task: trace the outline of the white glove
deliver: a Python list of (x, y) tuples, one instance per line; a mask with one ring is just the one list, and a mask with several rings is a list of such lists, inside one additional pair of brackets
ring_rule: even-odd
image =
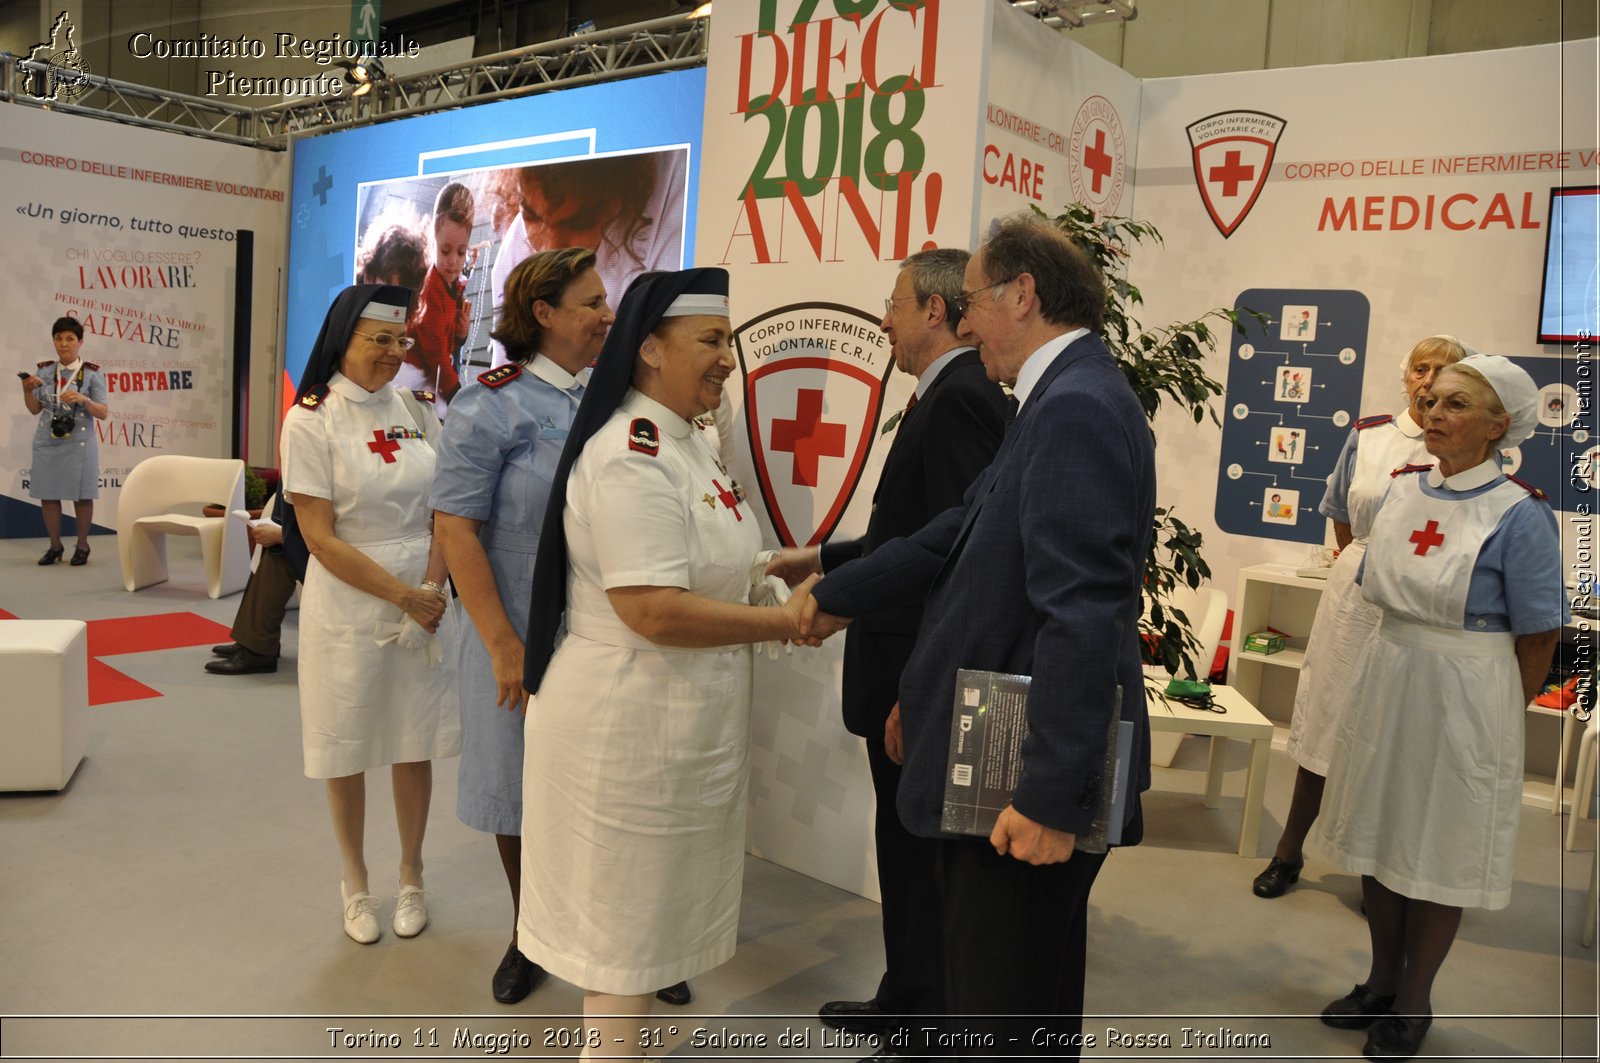
[[(749, 569), (749, 604), (760, 606), (781, 606), (787, 603), (791, 596), (791, 590), (783, 580), (775, 576), (766, 576), (765, 568), (779, 553), (774, 550), (765, 550), (757, 553)], [(777, 659), (780, 645), (785, 653), (793, 653), (793, 646), (770, 641), (763, 644), (770, 659)]]

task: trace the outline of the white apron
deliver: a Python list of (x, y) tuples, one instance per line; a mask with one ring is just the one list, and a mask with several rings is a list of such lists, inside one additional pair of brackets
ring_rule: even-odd
[[(420, 649), (403, 649), (396, 640), (404, 617), (403, 611), (336, 578), (313, 556), (308, 566), (300, 611), (299, 680), (305, 774), (312, 778), (343, 777), (389, 764), (427, 761), (456, 755), (459, 750), (459, 715), (453, 663), (457, 619), (450, 603), (436, 636)], [(284, 429), (285, 490), (327, 497), (319, 480), (330, 480), (336, 534), (406, 584), (419, 585), (425, 575), (430, 545), (428, 493), (435, 466), (433, 447), (421, 438), (374, 439), (416, 425), (398, 391), (370, 393), (337, 375), (319, 409), (292, 408)], [(438, 428), (426, 417), (421, 430), (434, 433)]]
[[(644, 994), (703, 972), (729, 959), (735, 950), (743, 869), (751, 678), (749, 646), (684, 651), (657, 647), (628, 629), (609, 606), (602, 571), (626, 574), (609, 585), (674, 585), (723, 602), (748, 602), (750, 565), (760, 546), (760, 531), (748, 501), (733, 506), (732, 483), (700, 431), (634, 392), (617, 415), (588, 442), (570, 477), (565, 522), (570, 549), (568, 629), (528, 710), (525, 733), (522, 895), (517, 937), (520, 952), (553, 974), (586, 989), (617, 994)], [(647, 415), (659, 428), (659, 455), (647, 458), (627, 450), (631, 419)], [(640, 473), (667, 473), (644, 490), (632, 489)]]
[(1340, 728), (1327, 780), (1320, 826), (1323, 841), (1339, 864), (1407, 897), (1461, 907), (1503, 908), (1509, 903), (1523, 776), (1524, 705), (1512, 633), (1463, 630), (1468, 585), (1481, 547), (1511, 507), (1528, 496), (1524, 488), (1505, 480), (1480, 496), (1456, 500), (1426, 497), (1420, 473), (1398, 477), (1374, 525), (1363, 583), (1365, 598), (1382, 608), (1382, 622), (1363, 657), (1354, 703)]
[(1404, 464), (1428, 460), (1420, 429), (1404, 410), (1390, 423), (1362, 429), (1357, 438), (1356, 459), (1345, 502), (1354, 539), (1335, 559), (1319, 602), (1298, 680), (1286, 751), (1305, 770), (1325, 777), (1340, 724), (1350, 710), (1358, 674), (1356, 667), (1367, 641), (1377, 627), (1380, 615), (1378, 608), (1364, 601), (1356, 580), (1377, 508), (1391, 482), (1390, 472)]

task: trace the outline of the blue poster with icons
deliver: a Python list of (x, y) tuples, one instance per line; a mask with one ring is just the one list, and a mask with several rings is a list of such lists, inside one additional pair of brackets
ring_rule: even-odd
[[(1353, 422), (1363, 414), (1358, 408), (1366, 362), (1370, 304), (1361, 291), (1300, 289), (1249, 289), (1234, 301), (1244, 332), (1233, 332), (1228, 367), (1215, 516), (1219, 529), (1232, 534), (1314, 544), (1325, 541), (1325, 520), (1317, 511), (1329, 475)], [(1265, 316), (1262, 322), (1241, 313), (1248, 309)]]

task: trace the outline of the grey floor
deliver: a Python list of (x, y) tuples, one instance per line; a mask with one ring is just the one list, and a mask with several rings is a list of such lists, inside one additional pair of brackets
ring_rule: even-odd
[[(487, 981), (510, 936), (510, 905), (492, 842), (454, 820), (455, 762), (439, 765), (427, 853), (432, 923), (420, 938), (357, 946), (340, 933), (336, 856), (321, 785), (301, 777), (293, 649), (276, 675), (224, 679), (203, 673), (206, 647), (110, 657), (107, 662), (165, 695), (93, 708), (89, 755), (62, 794), (0, 796), (0, 1055), (66, 1058), (466, 1058), (497, 1054), (562, 1056), (579, 992), (554, 982), (513, 1008), (492, 1001)], [(1147, 842), (1111, 856), (1093, 894), (1087, 1028), (1097, 1039), (1087, 1057), (1340, 1060), (1359, 1056), (1363, 1034), (1330, 1030), (1311, 1016), (1365, 975), (1367, 944), (1356, 879), (1312, 854), (1300, 886), (1278, 901), (1256, 900), (1248, 889), (1280, 829), (1294, 766), (1274, 751), (1258, 859), (1233, 853), (1246, 758), (1235, 749), (1221, 809), (1200, 806), (1206, 748), (1192, 738), (1146, 796)], [(1596, 953), (1578, 942), (1597, 833), (1590, 821), (1575, 853), (1560, 850), (1562, 819), (1525, 805), (1512, 906), (1501, 912), (1469, 912), (1436, 987), (1437, 1020), (1425, 1047), (1429, 1058), (1596, 1059)], [(857, 1058), (869, 1049), (828, 1042), (814, 1016), (820, 1001), (870, 994), (881, 966), (876, 904), (753, 857), (747, 864), (739, 953), (695, 982), (696, 1002), (682, 1010), (658, 1006), (648, 1025), (661, 1037), (651, 1056)], [(99, 536), (88, 567), (35, 568), (42, 541), (0, 541), (0, 608), (22, 617), (104, 618), (186, 610), (228, 624), (238, 599), (207, 600), (196, 554), (173, 546), (174, 582), (131, 595), (121, 590), (113, 539)], [(376, 772), (369, 785), (368, 861), (377, 888), (398, 859), (386, 777)], [(727, 1050), (715, 1042), (722, 1033), (766, 1036), (761, 1049)], [(1109, 1029), (1129, 1040), (1107, 1045)]]

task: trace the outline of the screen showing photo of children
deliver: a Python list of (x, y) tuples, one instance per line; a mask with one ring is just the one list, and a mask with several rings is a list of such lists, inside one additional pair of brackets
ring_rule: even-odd
[(356, 281), (402, 284), (419, 292), (419, 307), (411, 330), (416, 341), (395, 384), (434, 391), (441, 412), (457, 390), (483, 370), (506, 361), (503, 351), (490, 335), (501, 305), (503, 282), (517, 264), (538, 251), (573, 246), (595, 249), (609, 304), (615, 307), (632, 278), (647, 270), (683, 268), (689, 149), (679, 148), (551, 160), (517, 166), (405, 178), (363, 185), (358, 195)]

